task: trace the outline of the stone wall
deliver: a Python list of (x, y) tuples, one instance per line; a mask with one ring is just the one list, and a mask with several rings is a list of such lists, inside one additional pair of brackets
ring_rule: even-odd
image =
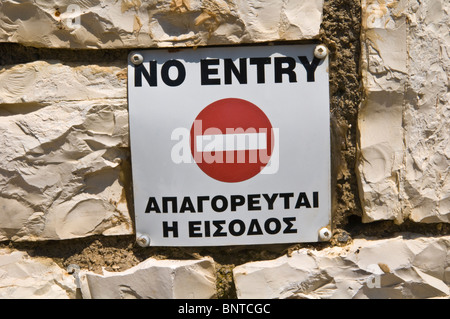
[[(167, 0), (163, 1), (5, 1), (0, 2), (0, 126), (2, 151), (0, 165), (0, 298), (395, 298), (450, 298), (450, 271), (449, 96), (448, 90), (449, 58), (449, 3), (443, 0), (414, 1), (349, 0), (279, 1), (270, 0), (232, 1)], [(324, 43), (329, 49), (330, 99), (332, 151), (333, 235), (331, 241), (314, 244), (180, 248), (140, 248), (135, 241), (127, 107), (127, 53), (134, 48), (183, 47), (268, 43), (274, 41), (296, 43)]]
[(360, 184), (360, 194), (364, 211), (363, 221), (374, 221), (388, 219), (400, 223), (407, 219), (417, 222), (430, 223), (449, 222), (450, 215), (449, 146), (448, 137), (449, 127), (449, 99), (448, 88), (450, 65), (448, 46), (450, 42), (448, 13), (450, 6), (448, 1), (363, 1), (362, 66), (364, 97), (358, 117), (359, 141), (358, 173)]

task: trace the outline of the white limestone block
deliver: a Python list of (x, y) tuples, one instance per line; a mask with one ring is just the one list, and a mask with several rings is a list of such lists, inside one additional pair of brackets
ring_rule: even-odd
[(6, 0), (0, 2), (0, 42), (14, 42), (39, 47), (64, 48), (129, 48), (152, 47), (192, 46), (222, 44), (251, 43), (266, 41), (312, 39), (318, 37), (322, 16), (323, 0), (276, 1), (272, 0), (231, 1), (217, 0), (204, 1), (196, 0), (174, 0), (152, 1), (131, 0), (113, 1), (102, 0), (98, 1), (88, 0), (64, 1), (57, 0), (47, 1), (20, 1)]
[(233, 272), (238, 298), (245, 299), (303, 298), (308, 299), (385, 299), (392, 298), (397, 299), (450, 298), (450, 279), (449, 275), (450, 257), (448, 250), (450, 243), (450, 236), (440, 237), (419, 237), (406, 234), (394, 238), (379, 240), (355, 239), (351, 245), (343, 247), (331, 247), (320, 250), (313, 250), (305, 248), (296, 251), (290, 256), (284, 256), (274, 260), (247, 263), (236, 267)]
[(410, 44), (408, 53), (409, 59), (409, 84), (406, 90), (404, 120), (405, 133), (404, 137), (406, 149), (405, 156), (404, 191), (407, 204), (405, 210), (412, 220), (418, 222), (450, 222), (450, 93), (448, 92), (450, 79), (450, 3), (444, 0), (434, 1), (428, 0), (419, 5), (412, 5), (409, 12), (410, 25), (408, 31), (408, 40)]
[(72, 275), (68, 274), (66, 270), (61, 268), (49, 258), (37, 257), (30, 257), (26, 252), (7, 249), (0, 249), (0, 299), (74, 299), (76, 295), (76, 286), (75, 279)]
[(215, 271), (214, 262), (210, 259), (205, 258), (197, 260), (159, 260), (150, 258), (127, 270), (120, 272), (108, 272), (104, 270), (102, 275), (84, 271), (80, 272), (82, 294), (84, 299), (207, 299), (214, 298), (216, 293), (215, 278)]
[(363, 0), (362, 5), (363, 16), (362, 49), (362, 68), (364, 95), (358, 117), (359, 143), (359, 153), (357, 169), (363, 213), (363, 221), (390, 220), (401, 223), (408, 218), (416, 222), (432, 223), (437, 222), (450, 222), (449, 140), (450, 136), (448, 78), (450, 71), (450, 62), (448, 49), (450, 42), (450, 4), (445, 0), (431, 1), (424, 1), (419, 5), (414, 1), (375, 1)]
[(27, 64), (14, 66), (0, 71), (0, 145), (3, 150), (0, 155), (0, 240), (12, 240), (16, 241), (65, 239), (81, 237), (97, 234), (114, 235), (131, 234), (133, 230), (125, 194), (122, 164), (128, 155), (128, 117), (126, 99), (126, 83), (121, 76), (122, 66), (64, 65), (57, 62), (37, 61)]
[(45, 61), (39, 60), (33, 62), (11, 66), (0, 69), (0, 104), (21, 104), (25, 103), (36, 104), (47, 104), (58, 101), (76, 101), (96, 99), (107, 99), (126, 98), (126, 73), (123, 73), (126, 66), (127, 61), (123, 61), (119, 62), (114, 65), (103, 66), (99, 65), (73, 64), (75, 63), (63, 64), (58, 61)]

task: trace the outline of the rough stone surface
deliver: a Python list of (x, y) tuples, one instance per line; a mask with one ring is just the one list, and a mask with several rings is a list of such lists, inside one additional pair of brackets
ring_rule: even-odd
[[(0, 96), (1, 163), (0, 168), (0, 298), (75, 298), (80, 296), (73, 277), (64, 270), (69, 264), (78, 264), (83, 270), (83, 298), (185, 298), (200, 297), (239, 298), (450, 298), (449, 235), (450, 223), (425, 224), (449, 220), (448, 145), (449, 3), (444, 0), (363, 1), (362, 38), (363, 56), (359, 57), (360, 0), (324, 0), (324, 20), (318, 37), (322, 1), (237, 0), (233, 1), (168, 0), (70, 1), (81, 7), (80, 28), (76, 27), (76, 15), (69, 15), (68, 1), (7, 1), (0, 1)], [(336, 205), (334, 222), (348, 231), (337, 230), (330, 243), (268, 247), (237, 247), (141, 248), (136, 245), (125, 194), (130, 186), (125, 66), (128, 48), (192, 46), (306, 39), (318, 38), (330, 48), (330, 108), (336, 137), (333, 164), (337, 166)], [(354, 168), (357, 106), (362, 92), (365, 97), (358, 114), (360, 194), (356, 190)], [(392, 235), (396, 230), (420, 232), (436, 238), (408, 236), (378, 240)], [(206, 262), (202, 266), (182, 260), (213, 256), (215, 273)], [(358, 194), (364, 210), (363, 221), (387, 221), (364, 224), (348, 216), (359, 213)], [(358, 63), (360, 59), (364, 85), (360, 86)], [(89, 236), (96, 234), (130, 234), (126, 236)], [(155, 279), (143, 288), (142, 277)], [(349, 244), (356, 235), (366, 237)], [(102, 267), (110, 272), (99, 275)], [(144, 262), (149, 257), (159, 258)]]
[(390, 298), (397, 299), (450, 298), (450, 237), (417, 237), (405, 235), (383, 240), (355, 239), (351, 245), (340, 247), (331, 247), (321, 250), (301, 249), (295, 252), (290, 256), (284, 256), (274, 260), (248, 263), (234, 268), (234, 277), (238, 298), (246, 299), (253, 298), (291, 298), (354, 299), (386, 299)]
[(149, 258), (134, 267), (122, 272), (110, 272), (104, 271), (103, 275), (87, 272), (82, 272), (80, 276), (82, 284), (81, 288), (83, 299), (186, 299), (207, 299), (215, 297), (216, 293), (215, 274), (214, 262), (210, 259), (190, 260), (158, 260), (153, 258)]
[(0, 249), (0, 299), (74, 299), (76, 295), (76, 286), (75, 279), (72, 275), (68, 274), (66, 270), (61, 268), (49, 258), (31, 258), (27, 253), (20, 251), (15, 251), (8, 249)]
[(435, 1), (428, 0), (420, 4), (414, 1), (410, 6), (408, 36), (408, 83), (406, 94), (404, 118), (406, 153), (405, 157), (404, 190), (407, 203), (406, 211), (412, 220), (419, 222), (450, 222), (450, 95), (449, 91), (450, 59), (450, 2), (445, 0)]
[(32, 240), (63, 239), (87, 236), (95, 234), (115, 235), (132, 233), (131, 219), (128, 211), (124, 188), (124, 161), (128, 156), (128, 119), (126, 99), (126, 80), (123, 75), (124, 66), (76, 65), (65, 65), (55, 61), (38, 61), (9, 67), (0, 70), (0, 130), (1, 134), (0, 195), (0, 240)]
[(444, 0), (428, 1), (376, 1), (362, 0), (363, 17), (362, 48), (362, 71), (365, 94), (360, 110), (358, 124), (360, 153), (357, 167), (360, 181), (360, 196), (364, 212), (363, 221), (392, 220), (400, 224), (408, 218), (416, 222), (431, 223), (450, 222), (450, 190), (449, 167), (450, 148), (449, 140), (450, 124), (448, 120), (450, 115), (448, 86), (450, 70), (449, 48), (450, 42), (450, 3)]
[(37, 47), (68, 48), (119, 48), (193, 46), (220, 44), (253, 43), (265, 41), (310, 39), (318, 37), (322, 15), (323, 0), (274, 1), (266, 0), (237, 0), (233, 1), (213, 0), (209, 1), (193, 0), (167, 0), (159, 1), (123, 0), (119, 1), (89, 0), (65, 1), (61, 0), (43, 1), (20, 1), (6, 0), (0, 2), (0, 42), (14, 42)]

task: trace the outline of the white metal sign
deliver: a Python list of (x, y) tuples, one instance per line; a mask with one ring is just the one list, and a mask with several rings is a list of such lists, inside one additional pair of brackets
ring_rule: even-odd
[(144, 246), (208, 246), (311, 242), (330, 239), (330, 148), (328, 60), (322, 46), (314, 53), (316, 45), (284, 45), (280, 46), (225, 47), (170, 50), (148, 50), (132, 52), (129, 57), (128, 72), (128, 87), (130, 135), (137, 241)]

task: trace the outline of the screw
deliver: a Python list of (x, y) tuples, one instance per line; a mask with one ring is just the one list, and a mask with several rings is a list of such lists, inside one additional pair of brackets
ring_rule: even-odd
[(142, 63), (143, 61), (143, 57), (142, 55), (138, 53), (133, 53), (135, 54), (131, 55), (130, 60), (134, 65), (138, 65)]
[(138, 233), (136, 237), (136, 241), (138, 245), (142, 247), (146, 247), (150, 246), (150, 241), (151, 241), (149, 236), (147, 235)]
[(74, 264), (70, 264), (67, 268), (67, 272), (70, 274), (72, 274), (75, 279), (75, 283), (77, 288), (81, 288), (81, 281), (79, 277), (80, 268), (78, 265)]
[(328, 50), (326, 46), (324, 45), (317, 45), (314, 51), (314, 56), (319, 59), (323, 59), (327, 56), (328, 52)]
[(319, 239), (323, 241), (327, 241), (331, 239), (331, 232), (328, 228), (324, 227), (319, 230)]

